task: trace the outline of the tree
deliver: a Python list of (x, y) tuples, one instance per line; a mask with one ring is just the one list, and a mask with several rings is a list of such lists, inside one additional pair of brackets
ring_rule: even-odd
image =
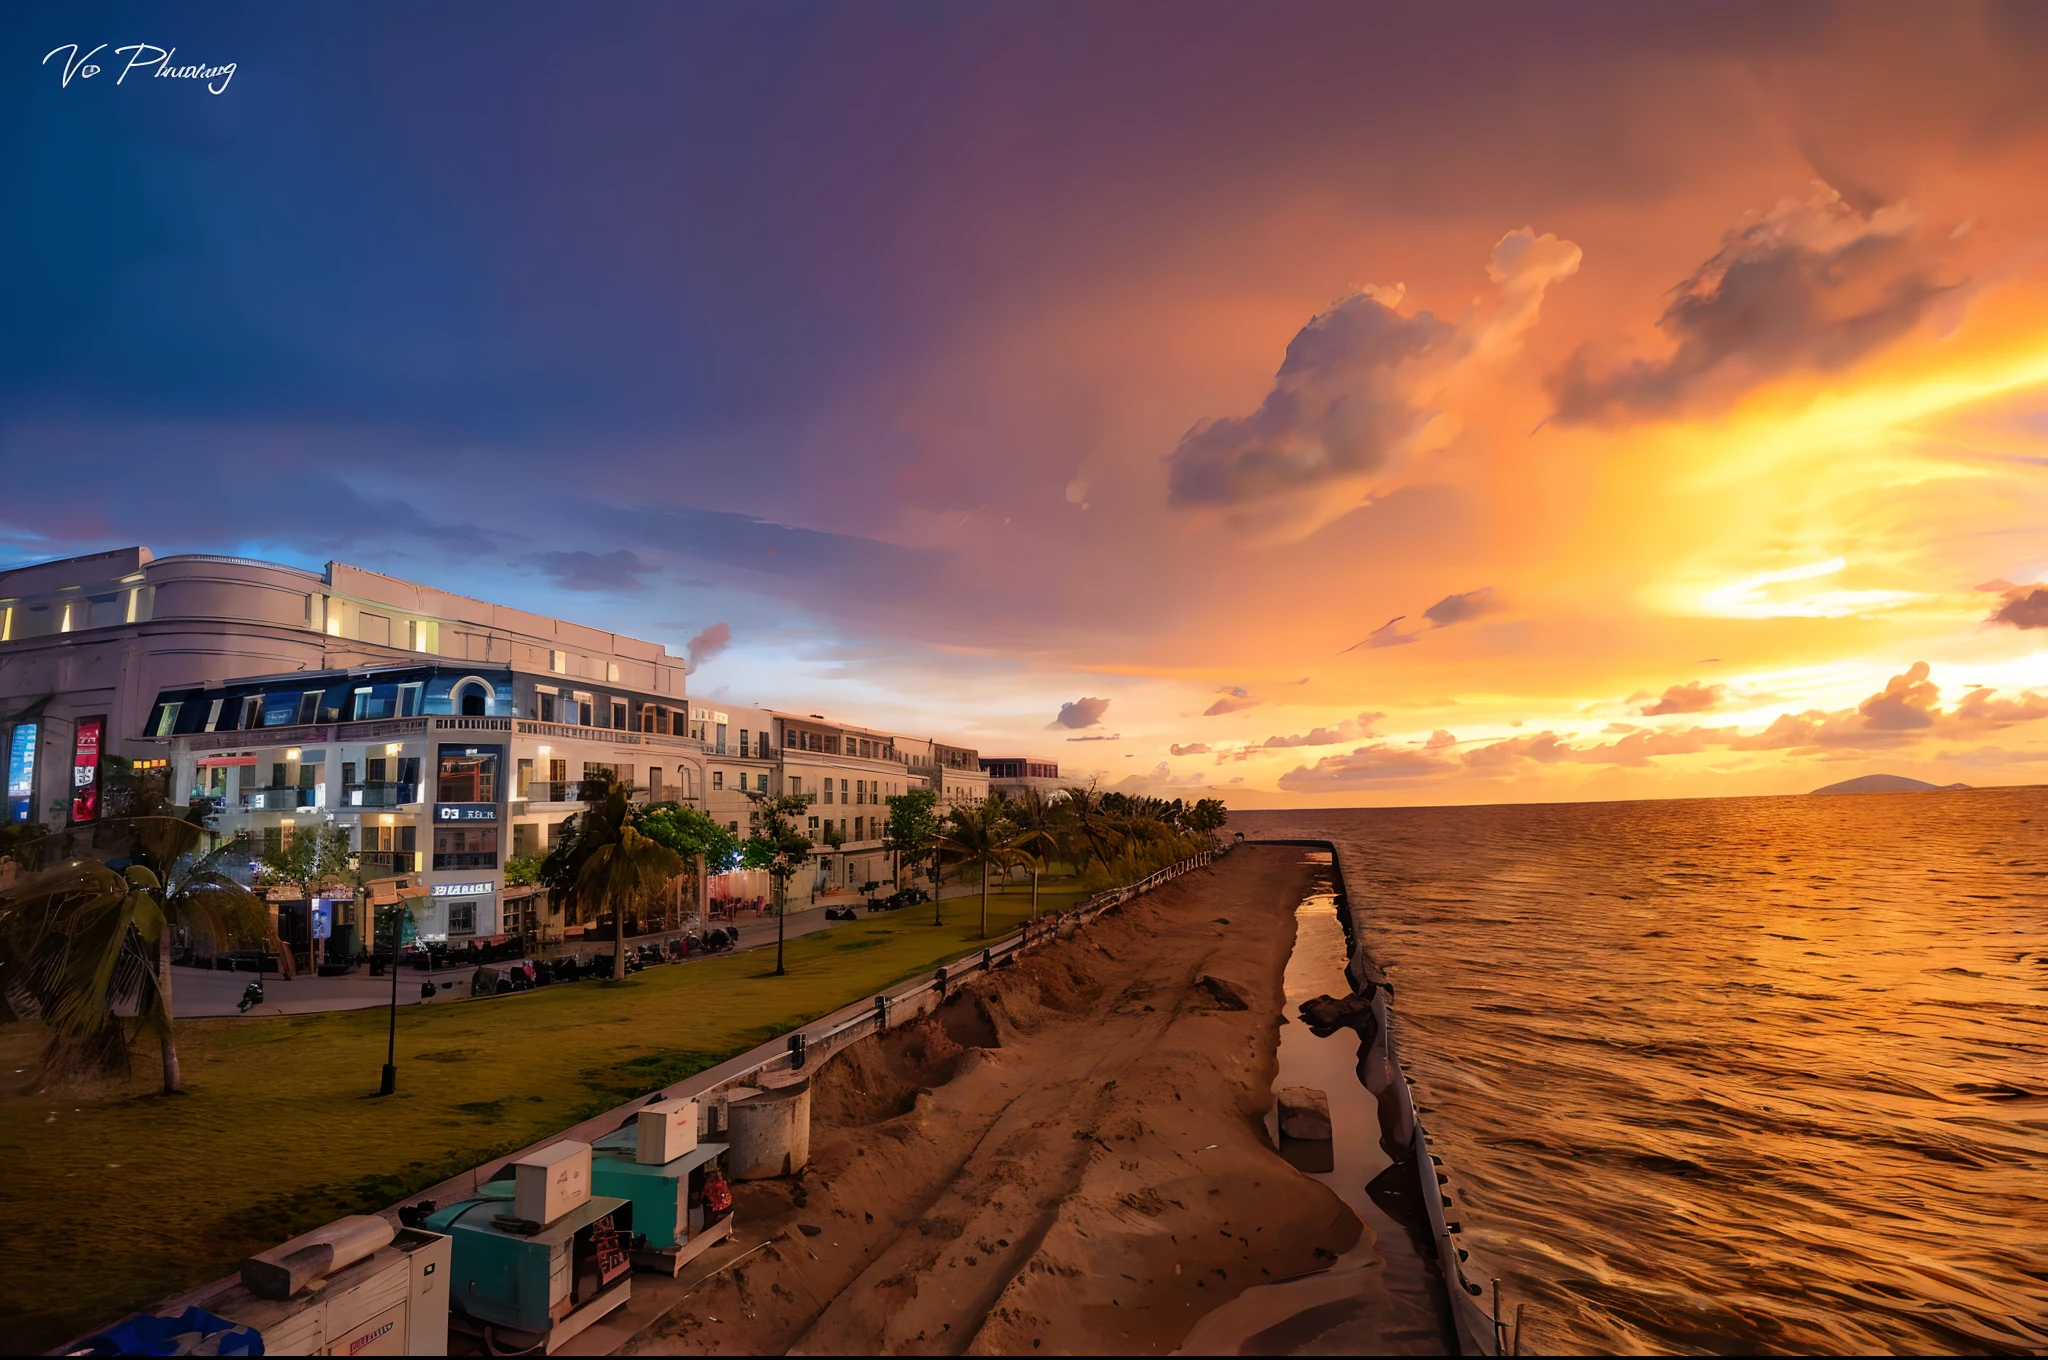
[(72, 1058), (104, 1073), (126, 1071), (131, 1041), (117, 1012), (132, 1008), (138, 1035), (147, 1030), (159, 1039), (165, 1094), (182, 1091), (182, 1074), (175, 1041), (170, 942), (177, 933), (214, 944), (265, 940), (272, 935), (266, 905), (222, 871), (226, 859), (245, 852), (236, 842), (197, 856), (198, 827), (181, 822), (190, 837), (163, 826), (134, 829), (131, 862), (120, 871), (93, 859), (71, 859), (33, 876), (0, 900), (0, 965), (4, 965), (11, 1002), (28, 1001), (53, 1029), (43, 1060), (46, 1072)]
[(990, 867), (1007, 867), (1016, 861), (1017, 852), (1007, 840), (1003, 801), (999, 795), (991, 795), (984, 800), (955, 807), (947, 815), (944, 832), (937, 843), (941, 852), (963, 865), (979, 865), (981, 872), (981, 912), (978, 938), (986, 938)]
[(1031, 919), (1035, 923), (1038, 914), (1039, 880), (1049, 856), (1060, 847), (1061, 801), (1047, 796), (1039, 789), (1027, 787), (1019, 797), (1008, 802), (1005, 808), (1005, 816), (1014, 833), (1009, 843), (1031, 869), (1032, 877)]
[(643, 834), (669, 848), (696, 866), (698, 904), (700, 913), (704, 908), (705, 882), (712, 872), (724, 872), (739, 861), (740, 840), (732, 831), (703, 812), (672, 801), (650, 804), (639, 813), (636, 825)]
[(1228, 816), (1227, 809), (1222, 799), (1213, 797), (1199, 800), (1189, 812), (1188, 823), (1191, 830), (1210, 836), (1227, 823)]
[[(278, 851), (266, 851), (258, 857), (264, 877), (272, 882), (293, 887), (307, 900), (311, 900), (320, 888), (338, 884), (352, 884), (350, 863), (351, 857), (347, 831), (330, 822), (323, 822), (317, 826), (297, 829), (289, 842), (281, 842)], [(287, 957), (280, 940), (280, 959)]]
[(896, 856), (899, 880), (907, 869), (914, 875), (917, 867), (930, 859), (936, 925), (940, 924), (939, 889), (935, 849), (941, 830), (941, 820), (936, 810), (937, 796), (931, 789), (915, 789), (887, 799), (889, 809), (883, 845)]
[(1074, 865), (1077, 871), (1085, 870), (1087, 860), (1092, 857), (1106, 868), (1121, 845), (1121, 837), (1113, 817), (1106, 807), (1106, 797), (1091, 788), (1075, 786), (1063, 790), (1061, 807), (1072, 834), (1071, 844), (1081, 860)]
[(805, 795), (789, 794), (774, 796), (757, 792), (748, 795), (758, 809), (753, 828), (743, 848), (743, 860), (748, 866), (768, 869), (775, 892), (778, 932), (775, 977), (785, 974), (784, 956), (787, 885), (810, 854), (813, 842), (802, 832), (799, 818), (805, 816), (809, 804)]
[(605, 779), (586, 780), (586, 808), (566, 821), (563, 836), (542, 861), (538, 879), (577, 918), (594, 918), (608, 906), (613, 912), (615, 928), (614, 980), (625, 977), (625, 916), (627, 907), (654, 897), (668, 880), (682, 871), (682, 861), (674, 850), (640, 833), (634, 826), (634, 809), (624, 788)]

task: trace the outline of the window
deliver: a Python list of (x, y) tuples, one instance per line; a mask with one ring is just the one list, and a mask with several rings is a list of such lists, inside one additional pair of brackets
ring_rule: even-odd
[(554, 692), (544, 691), (538, 694), (538, 711), (539, 721), (551, 723), (557, 721), (556, 712), (557, 696)]
[(803, 782), (802, 777), (790, 776), (787, 781), (789, 792), (795, 796), (801, 796), (803, 791)]
[(660, 801), (662, 797), (662, 772), (660, 766), (650, 766), (648, 770), (648, 793), (651, 800)]
[(849, 781), (845, 779), (840, 779), (839, 784), (840, 800), (842, 804), (848, 801), (847, 795)]
[(520, 758), (516, 764), (514, 797), (521, 800), (528, 799), (530, 795), (534, 766), (533, 760), (529, 758)]
[(450, 902), (448, 909), (449, 935), (473, 935), (475, 931), (475, 902), (466, 900), (456, 900)]
[(210, 733), (217, 729), (224, 703), (224, 699), (216, 698), (211, 701), (208, 713), (203, 730)]
[(261, 725), (263, 701), (261, 695), (246, 696), (242, 701), (237, 730), (253, 730)]
[(552, 649), (549, 653), (549, 668), (551, 672), (558, 674), (566, 674), (567, 664), (566, 652)]
[(388, 779), (389, 763), (387, 759), (379, 757), (367, 758), (367, 773), (368, 781), (372, 783), (385, 783)]
[(164, 705), (155, 735), (160, 736), (168, 736), (172, 734), (183, 704), (174, 702)]
[(398, 686), (397, 697), (397, 712), (400, 717), (418, 716), (421, 711), (421, 696), (424, 683), (416, 682)]
[(611, 718), (610, 725), (613, 730), (625, 730), (628, 726), (628, 708), (625, 702), (614, 700), (610, 706)]
[(739, 829), (737, 819), (728, 822), (728, 830), (737, 835)]
[(854, 820), (855, 829), (854, 834), (854, 840), (861, 840), (865, 839), (864, 829), (865, 819), (857, 816)]
[(398, 780), (402, 784), (416, 788), (420, 780), (421, 757), (402, 757), (398, 762)]
[(435, 826), (433, 865), (434, 869), (493, 869), (497, 868), (498, 832), (497, 827)]
[(463, 716), (485, 716), (488, 709), (488, 693), (481, 684), (469, 683), (462, 686), (459, 692), (458, 713)]
[(811, 815), (808, 819), (808, 829), (812, 831), (817, 831), (820, 826), (820, 817)]
[(323, 692), (318, 690), (302, 692), (297, 712), (296, 721), (300, 724), (309, 724), (318, 721), (319, 703)]
[(835, 790), (831, 779), (824, 780), (824, 802), (829, 805), (834, 803), (835, 799)]
[(573, 703), (568, 721), (587, 727), (593, 725), (593, 705), (592, 696), (586, 693), (578, 692), (573, 695)]
[(721, 770), (713, 770), (711, 776), (711, 786), (714, 791), (722, 791), (724, 787), (724, 772)]
[(738, 735), (739, 744), (738, 753), (741, 758), (747, 758), (749, 754), (749, 732), (745, 729), (740, 729)]
[(719, 722), (716, 726), (716, 751), (721, 754), (725, 753), (727, 745), (727, 725)]
[(499, 750), (495, 747), (465, 747), (443, 746), (440, 753), (438, 777), (439, 802), (492, 803), (497, 801)]

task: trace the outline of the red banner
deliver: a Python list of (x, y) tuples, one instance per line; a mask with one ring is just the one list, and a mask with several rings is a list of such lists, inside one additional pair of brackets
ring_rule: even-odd
[(101, 750), (105, 717), (79, 718), (76, 728), (72, 785), (73, 791), (70, 820), (74, 824), (92, 821), (99, 815), (100, 792)]

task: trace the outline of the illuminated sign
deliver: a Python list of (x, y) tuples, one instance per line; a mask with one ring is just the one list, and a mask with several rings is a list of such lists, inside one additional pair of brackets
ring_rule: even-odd
[(310, 913), (311, 938), (317, 940), (327, 940), (332, 938), (333, 911), (333, 902), (329, 899), (314, 899), (311, 904)]
[(435, 898), (486, 895), (495, 891), (495, 883), (486, 881), (474, 883), (444, 883), (431, 885), (430, 895)]
[(475, 823), (484, 822), (495, 823), (498, 819), (497, 805), (490, 803), (440, 803), (435, 805), (435, 823)]
[(34, 779), (38, 732), (38, 727), (32, 723), (23, 723), (14, 728), (10, 745), (7, 772), (7, 816), (10, 821), (25, 822), (31, 820), (34, 791)]
[(104, 716), (78, 719), (75, 731), (74, 758), (72, 784), (71, 822), (75, 824), (94, 820), (99, 814), (101, 747), (105, 721)]

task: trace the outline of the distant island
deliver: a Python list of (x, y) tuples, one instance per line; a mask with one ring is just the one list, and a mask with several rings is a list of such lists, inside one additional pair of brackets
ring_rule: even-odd
[(1906, 777), (1888, 774), (1869, 774), (1813, 790), (1816, 795), (1965, 790), (1973, 787), (1966, 784), (1958, 783), (1942, 786)]

